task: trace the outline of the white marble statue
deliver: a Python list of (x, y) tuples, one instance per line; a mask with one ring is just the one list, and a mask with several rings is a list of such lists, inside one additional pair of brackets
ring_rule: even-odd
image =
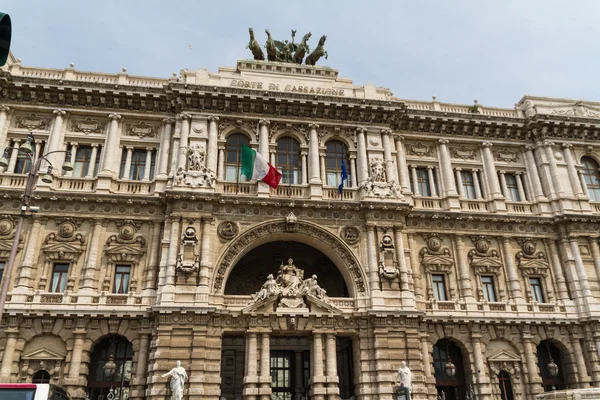
[(269, 274), (266, 281), (262, 286), (259, 292), (254, 295), (254, 299), (257, 301), (262, 300), (273, 295), (277, 294), (278, 292), (277, 284), (272, 274)]
[(176, 361), (176, 367), (172, 369), (167, 373), (161, 376), (164, 377), (170, 376), (171, 378), (170, 382), (171, 394), (171, 400), (182, 400), (184, 391), (184, 385), (188, 378), (185, 368), (181, 367), (181, 361)]
[(413, 392), (412, 391), (412, 373), (405, 361), (402, 361), (401, 366), (398, 370), (396, 381), (396, 386), (404, 387), (408, 388), (409, 393)]

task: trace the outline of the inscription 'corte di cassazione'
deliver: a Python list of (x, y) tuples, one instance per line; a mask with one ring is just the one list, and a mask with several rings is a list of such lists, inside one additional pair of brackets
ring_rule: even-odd
[(344, 89), (337, 89), (318, 87), (287, 85), (283, 86), (283, 85), (271, 83), (267, 85), (263, 84), (263, 82), (239, 80), (232, 80), (230, 86), (233, 87), (256, 89), (263, 89), (267, 88), (268, 90), (310, 94), (324, 95), (329, 96), (344, 96)]

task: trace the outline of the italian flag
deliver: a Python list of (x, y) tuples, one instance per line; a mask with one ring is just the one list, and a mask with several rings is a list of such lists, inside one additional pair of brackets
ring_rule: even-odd
[(247, 179), (256, 180), (261, 180), (271, 187), (275, 189), (277, 188), (282, 177), (282, 174), (276, 169), (259, 153), (245, 145), (242, 145), (241, 156), (241, 174), (244, 175)]

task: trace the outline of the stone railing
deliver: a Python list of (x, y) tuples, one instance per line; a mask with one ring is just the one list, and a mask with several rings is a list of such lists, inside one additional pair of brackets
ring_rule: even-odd
[(96, 182), (97, 182), (95, 178), (82, 178), (63, 177), (54, 180), (51, 186), (52, 189), (57, 190), (72, 191), (89, 192), (93, 192), (96, 187)]
[(0, 187), (9, 188), (24, 188), (28, 175), (24, 174), (0, 173)]
[(252, 302), (252, 297), (249, 295), (226, 295), (223, 299), (223, 303), (225, 307), (234, 308), (243, 308), (248, 305)]
[(415, 209), (425, 209), (442, 210), (441, 201), (439, 198), (427, 197), (414, 197), (414, 205)]
[(257, 191), (257, 182), (238, 182), (240, 183), (232, 182), (216, 182), (216, 192), (225, 194), (242, 195), (256, 195)]
[(517, 214), (532, 214), (533, 212), (533, 208), (531, 204), (514, 202), (508, 202), (508, 201), (504, 204), (506, 204), (507, 210), (508, 213)]
[(114, 84), (118, 84), (118, 76), (106, 74), (87, 72), (89, 73), (74, 72), (73, 77), (75, 81), (84, 82), (95, 83)]
[(460, 200), (461, 208), (464, 211), (470, 211), (485, 212), (488, 210), (487, 207), (487, 202), (484, 200), (478, 200), (462, 199)]
[[(429, 102), (409, 100), (402, 100), (406, 105), (409, 110), (435, 111), (449, 113), (470, 113), (469, 110), (474, 106), (465, 105), (442, 103), (438, 101), (433, 101)], [(500, 117), (519, 118), (520, 116), (516, 109), (510, 109), (490, 107), (485, 107), (478, 104), (478, 113), (474, 113), (474, 115), (480, 115)]]
[(590, 202), (592, 212), (600, 214), (600, 202)]
[(600, 399), (600, 388), (585, 388), (583, 389), (572, 389), (553, 391), (541, 394), (535, 396), (535, 400), (595, 400)]
[(20, 67), (21, 73), (16, 72), (14, 66), (11, 70), (12, 75), (19, 75), (23, 76), (44, 79), (55, 79), (60, 80), (64, 79), (65, 71), (56, 69), (42, 68)]
[[(72, 304), (83, 304), (80, 297), (77, 292), (67, 292), (63, 293), (40, 293), (26, 296), (26, 303), (56, 305), (68, 305), (72, 308)], [(92, 297), (86, 296), (84, 298), (90, 299), (85, 304), (103, 305), (116, 306), (137, 305), (142, 304), (142, 296), (138, 294), (104, 294), (94, 295)]]
[(341, 195), (340, 194), (337, 188), (323, 187), (323, 199), (328, 200), (346, 200), (350, 201), (358, 199), (358, 192), (356, 188), (344, 188)]
[(270, 195), (274, 197), (302, 198), (307, 198), (309, 193), (309, 189), (307, 186), (299, 185), (281, 185), (276, 189), (271, 189)]
[(132, 181), (125, 181), (121, 180), (119, 181), (113, 181), (111, 185), (111, 191), (114, 193), (140, 194), (150, 194), (153, 192), (154, 182)]

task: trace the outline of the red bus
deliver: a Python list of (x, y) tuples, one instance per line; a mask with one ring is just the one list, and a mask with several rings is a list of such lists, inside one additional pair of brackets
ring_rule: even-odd
[(3, 400), (70, 400), (70, 397), (65, 390), (55, 385), (49, 384), (0, 384), (0, 399)]

